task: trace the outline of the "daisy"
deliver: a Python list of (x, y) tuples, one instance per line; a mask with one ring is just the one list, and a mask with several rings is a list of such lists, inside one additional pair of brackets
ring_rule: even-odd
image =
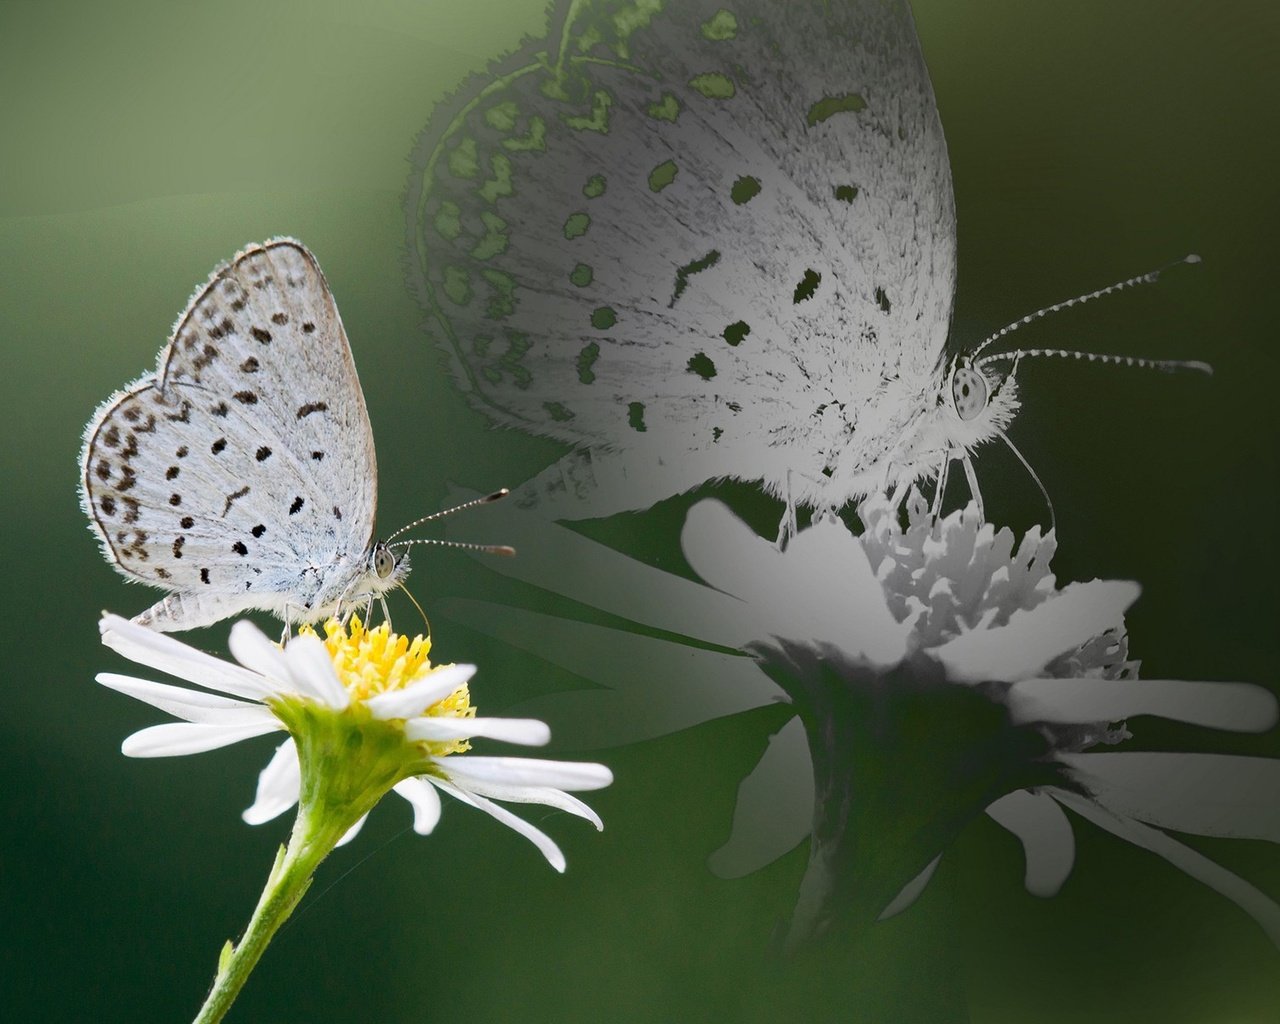
[(822, 933), (897, 914), (920, 896), (949, 844), (970, 821), (984, 813), (1019, 839), (1025, 855), (1025, 885), (1038, 896), (1058, 893), (1075, 863), (1074, 817), (1080, 817), (1166, 860), (1243, 907), (1280, 946), (1280, 909), (1272, 899), (1169, 833), (1280, 839), (1280, 762), (1264, 758), (1103, 748), (1133, 739), (1126, 720), (1149, 714), (1216, 729), (1261, 733), (1277, 721), (1276, 699), (1264, 689), (1244, 683), (1141, 680), (1129, 654), (1123, 614), (1141, 593), (1136, 583), (1097, 580), (1060, 587), (1049, 569), (1056, 542), (1033, 528), (1021, 541), (983, 521), (972, 506), (936, 522), (919, 495), (911, 496), (905, 527), (885, 501), (864, 503), (860, 536), (830, 517), (801, 531), (784, 551), (755, 533), (719, 501), (703, 501), (690, 508), (682, 535), (684, 556), (704, 585), (646, 566), (567, 530), (510, 513), (502, 528), (545, 563), (511, 567), (521, 576), (573, 599), (670, 634), (662, 638), (515, 610), (455, 602), (452, 614), (608, 689), (548, 697), (527, 706), (571, 720), (593, 746), (646, 738), (773, 702), (795, 709), (741, 787), (730, 840), (711, 857), (715, 873), (731, 878), (755, 871), (808, 839), (810, 856), (788, 940), (793, 944)]
[(97, 682), (155, 706), (181, 720), (145, 728), (125, 739), (121, 750), (130, 757), (160, 757), (200, 753), (268, 733), (288, 733), (259, 777), (256, 798), (242, 816), (250, 824), (262, 824), (299, 805), (289, 846), (281, 851), (243, 941), (225, 948), (213, 990), (197, 1021), (220, 1020), (275, 931), (296, 906), (320, 861), (336, 846), (353, 839), (369, 812), (390, 789), (411, 804), (415, 832), (431, 833), (441, 817), (440, 792), (484, 812), (530, 840), (557, 871), (565, 871), (565, 856), (549, 836), (496, 802), (545, 804), (603, 826), (599, 817), (570, 791), (599, 790), (613, 781), (608, 767), (598, 764), (468, 754), (471, 739), (482, 737), (534, 747), (549, 742), (549, 728), (538, 720), (477, 717), (468, 688), (474, 665), (432, 665), (429, 639), (398, 636), (386, 624), (370, 630), (354, 617), (348, 627), (330, 621), (323, 640), (307, 627), (280, 648), (248, 621), (233, 625), (228, 645), (238, 664), (219, 659), (109, 613), (99, 623), (104, 644), (130, 660), (200, 687), (179, 686), (113, 673), (98, 674)]

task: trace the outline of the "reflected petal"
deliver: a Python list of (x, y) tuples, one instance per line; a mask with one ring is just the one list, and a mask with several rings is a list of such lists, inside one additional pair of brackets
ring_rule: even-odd
[(1048, 662), (1108, 630), (1123, 627), (1123, 613), (1140, 594), (1137, 583), (1097, 580), (1087, 583), (1070, 585), (1032, 609), (1016, 611), (1004, 627), (968, 632), (934, 649), (952, 681), (973, 683), (996, 681), (1012, 683), (1039, 675)]
[(1205, 884), (1236, 904), (1257, 921), (1274, 943), (1280, 948), (1280, 906), (1251, 884), (1194, 850), (1156, 829), (1116, 814), (1095, 802), (1064, 790), (1054, 788), (1049, 790), (1056, 799), (1100, 827), (1137, 846), (1155, 853), (1191, 877)]
[(1027, 892), (1040, 897), (1050, 897), (1056, 895), (1071, 873), (1075, 857), (1075, 842), (1069, 819), (1055, 801), (1043, 792), (1017, 789), (989, 805), (986, 812), (991, 818), (1016, 836), (1023, 846), (1025, 865), (1024, 881)]
[(884, 921), (908, 909), (923, 893), (941, 861), (942, 854), (938, 854), (914, 879), (909, 882), (880, 914), (876, 920)]
[(1264, 839), (1280, 843), (1280, 760), (1232, 755), (1125, 751), (1058, 755), (1097, 802), (1116, 814), (1141, 820), (1156, 826), (1199, 835)]
[[(735, 649), (754, 637), (745, 635), (742, 602), (692, 581), (652, 567), (516, 505), (510, 501), (485, 507), (486, 530), (517, 548), (520, 557), (496, 560), (479, 555), (487, 569), (638, 623)], [(454, 519), (447, 519), (446, 537), (467, 540), (469, 528)], [(468, 492), (449, 495), (451, 500), (478, 496)]]
[(813, 768), (803, 723), (794, 717), (771, 737), (763, 756), (739, 787), (731, 833), (727, 842), (710, 856), (708, 863), (712, 872), (722, 878), (742, 877), (763, 867), (789, 852), (808, 837), (812, 829), (814, 810)]
[(697, 573), (712, 586), (747, 601), (743, 619), (753, 624), (748, 640), (764, 640), (775, 636), (800, 641), (816, 641), (834, 644), (856, 659), (866, 659), (880, 665), (894, 664), (904, 656), (909, 627), (899, 624), (890, 613), (881, 586), (873, 574), (861, 546), (840, 520), (823, 520), (795, 536), (785, 551), (756, 534), (721, 502), (706, 499), (690, 508), (681, 539), (686, 558)]
[(1043, 678), (1022, 680), (1012, 686), (1006, 698), (1014, 724), (1041, 722), (1085, 724), (1116, 721), (1145, 714), (1226, 730), (1258, 733), (1271, 728), (1277, 721), (1277, 699), (1262, 687), (1246, 683), (1084, 678)]
[(455, 600), (443, 603), (444, 610), (455, 620), (589, 680), (604, 684), (608, 689), (577, 690), (537, 697), (510, 709), (511, 714), (550, 721), (555, 735), (573, 737), (575, 747), (589, 748), (627, 743), (675, 732), (707, 721), (777, 702), (783, 694), (749, 657), (716, 652), (605, 627), (482, 602)]

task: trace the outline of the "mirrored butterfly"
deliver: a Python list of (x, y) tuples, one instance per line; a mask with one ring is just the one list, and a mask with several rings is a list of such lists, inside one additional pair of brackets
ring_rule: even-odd
[(947, 353), (956, 274), (955, 208), (946, 144), (910, 10), (904, 2), (708, 0), (661, 4), (581, 0), (556, 7), (547, 39), (531, 42), (438, 110), (415, 153), (407, 197), (411, 281), (462, 390), (495, 422), (574, 445), (576, 450), (523, 487), (520, 500), (565, 518), (588, 518), (641, 507), (716, 478), (755, 480), (787, 503), (792, 531), (796, 506), (838, 510), (852, 499), (939, 476), (958, 458), (976, 489), (969, 453), (1004, 431), (1019, 406), (1011, 353)]

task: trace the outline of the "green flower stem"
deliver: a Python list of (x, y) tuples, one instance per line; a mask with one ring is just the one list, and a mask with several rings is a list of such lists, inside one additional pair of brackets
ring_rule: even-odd
[(288, 847), (281, 849), (241, 942), (224, 946), (213, 987), (193, 1024), (216, 1024), (223, 1019), (280, 926), (287, 920), (309, 888), (316, 868), (352, 826), (371, 810), (395, 782), (428, 768), (416, 746), (406, 743), (398, 726), (375, 719), (360, 705), (338, 712), (304, 700), (283, 699), (272, 702), (273, 711), (285, 722), (297, 745), (301, 774), (299, 809)]
[(300, 812), (288, 847), (280, 850), (244, 936), (238, 944), (227, 943), (223, 950), (212, 989), (195, 1020), (195, 1024), (215, 1024), (223, 1019), (276, 932), (292, 913), (310, 886), (315, 869), (336, 844), (342, 833), (332, 834), (332, 830), (321, 830), (323, 835), (312, 835), (304, 825), (305, 814)]

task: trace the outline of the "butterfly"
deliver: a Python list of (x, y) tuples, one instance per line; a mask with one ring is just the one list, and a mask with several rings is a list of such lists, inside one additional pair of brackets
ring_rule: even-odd
[(976, 488), (969, 454), (1007, 428), (1020, 404), (1009, 354), (947, 353), (956, 275), (956, 215), (947, 146), (910, 10), (904, 1), (689, 0), (657, 6), (612, 0), (582, 0), (558, 5), (547, 40), (530, 42), (436, 112), (418, 147), (406, 199), (413, 285), (460, 388), (496, 423), (568, 443), (576, 449), (524, 487), (523, 500), (566, 518), (588, 518), (641, 507), (716, 478), (755, 480), (793, 509), (837, 510), (853, 499), (938, 477), (958, 458)]
[(188, 303), (159, 358), (157, 369), (106, 400), (86, 427), (81, 463), (81, 499), (107, 559), (125, 576), (171, 591), (134, 620), (159, 631), (187, 630), (254, 609), (272, 612), (288, 622), (313, 622), (373, 600), (401, 584), (410, 570), (406, 546), (427, 541), (375, 541), (376, 458), (371, 426), (349, 344), (332, 294), (313, 254), (296, 239), (278, 238), (246, 248), (216, 270)]

